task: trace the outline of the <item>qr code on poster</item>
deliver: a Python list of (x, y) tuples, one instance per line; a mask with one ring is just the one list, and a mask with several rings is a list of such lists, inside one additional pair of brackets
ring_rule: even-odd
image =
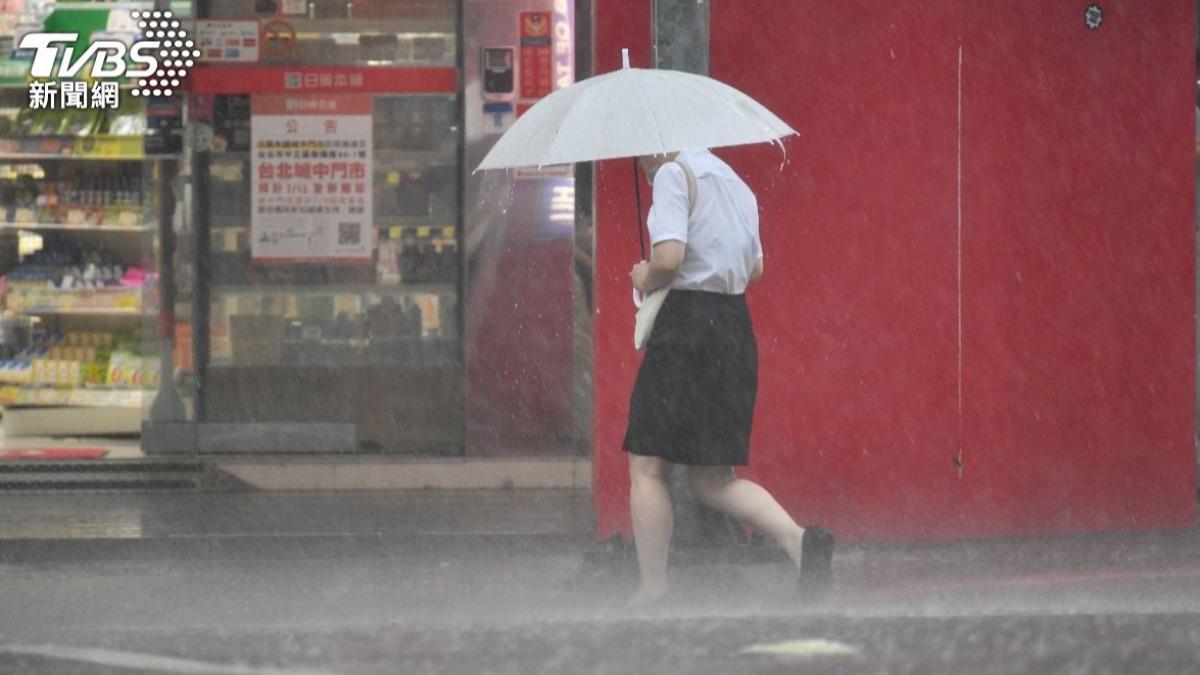
[(354, 246), (361, 244), (361, 236), (362, 224), (357, 222), (341, 222), (338, 226), (338, 246)]

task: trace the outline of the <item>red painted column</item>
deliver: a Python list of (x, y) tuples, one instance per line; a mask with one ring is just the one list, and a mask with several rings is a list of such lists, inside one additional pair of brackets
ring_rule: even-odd
[[(593, 495), (598, 536), (607, 537), (618, 531), (628, 531), (628, 466), (625, 454), (620, 448), (626, 426), (629, 397), (640, 360), (632, 344), (634, 309), (631, 301), (629, 271), (640, 258), (631, 160), (615, 160), (596, 163), (595, 190), (596, 225), (595, 230), (595, 452), (593, 458)], [(595, 0), (595, 73), (605, 73), (621, 67), (621, 47), (629, 48), (633, 67), (650, 67), (651, 6), (649, 0)], [(648, 191), (643, 190), (643, 198), (649, 203)]]

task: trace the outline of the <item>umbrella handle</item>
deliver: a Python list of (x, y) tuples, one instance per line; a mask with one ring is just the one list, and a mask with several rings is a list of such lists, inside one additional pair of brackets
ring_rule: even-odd
[(636, 217), (641, 255), (643, 260), (647, 259), (645, 243), (643, 235), (640, 188), (640, 182), (638, 176), (638, 163), (637, 158), (633, 158), (633, 174), (635, 193), (635, 199)]
[[(635, 202), (637, 226), (639, 238), (639, 242), (643, 261), (647, 259), (645, 248), (645, 243), (643, 234), (640, 189), (640, 184), (638, 174), (638, 163), (636, 158), (633, 159), (633, 173), (635, 193)], [(635, 286), (632, 290), (633, 301), (635, 308), (640, 309), (644, 301), (644, 295), (642, 295)]]

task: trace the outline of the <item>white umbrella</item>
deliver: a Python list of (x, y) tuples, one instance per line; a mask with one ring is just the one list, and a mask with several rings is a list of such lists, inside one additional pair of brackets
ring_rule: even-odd
[(759, 103), (734, 88), (715, 79), (678, 71), (629, 68), (626, 50), (623, 69), (586, 79), (550, 94), (526, 111), (501, 137), (475, 170), (559, 165), (578, 162), (669, 153), (692, 148), (707, 148), (777, 141), (783, 137), (798, 133)]
[[(527, 110), (500, 138), (475, 170), (549, 166), (616, 158), (663, 154), (690, 149), (773, 142), (798, 133), (759, 103), (734, 88), (715, 79), (678, 71), (629, 68), (628, 50), (623, 50), (623, 69), (586, 79), (552, 93)], [(633, 168), (641, 259), (646, 259), (645, 241), (642, 235), (640, 187), (635, 160)], [(666, 292), (655, 292), (648, 299), (660, 307)], [(641, 308), (642, 300), (635, 288), (633, 303)], [(640, 317), (637, 333), (643, 332)]]

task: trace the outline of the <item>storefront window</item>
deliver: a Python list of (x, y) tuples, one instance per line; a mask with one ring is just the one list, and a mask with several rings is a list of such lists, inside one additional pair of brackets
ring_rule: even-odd
[(569, 166), (547, 171), (474, 173), (473, 168), (515, 118), (575, 77), (575, 3), (565, 0), (460, 3), (454, 0), (203, 0), (171, 6), (198, 51), (186, 85), (167, 97), (133, 96), (124, 80), (119, 106), (42, 109), (31, 100), (30, 55), (13, 49), (17, 37), (32, 30), (80, 32), (80, 39), (141, 39), (132, 4), (26, 2), (0, 25), (0, 267), (6, 311), (0, 329), (0, 403), (6, 407), (5, 430), (16, 435), (26, 409), (47, 422), (28, 432), (146, 434), (146, 452), (373, 452), (415, 455), (505, 455), (575, 453), (584, 449), (590, 396), (590, 229), (579, 230), (574, 172)]
[(262, 38), (255, 63), (213, 47), (205, 67), (220, 71), (217, 91), (206, 91), (202, 67), (196, 104), (197, 121), (212, 124), (213, 142), (207, 168), (208, 294), (207, 354), (203, 374), (203, 423), (239, 423), (251, 436), (237, 446), (253, 452), (255, 425), (317, 426), (331, 440), (313, 449), (459, 455), (463, 450), (463, 372), (460, 288), (459, 104), (454, 72), (457, 14), (454, 2), (285, 3), (212, 3), (199, 24), (201, 49), (238, 30), (237, 22), (259, 22)]
[[(137, 435), (164, 376), (159, 359), (159, 229), (175, 217), (174, 179), (181, 142), (179, 100), (132, 97), (129, 85), (58, 72), (54, 78), (30, 78), (33, 50), (16, 49), (22, 35), (40, 31), (78, 33), (80, 43), (96, 38), (128, 44), (139, 34), (129, 12), (152, 7), (150, 3), (106, 4), (18, 2), (0, 19), (0, 268), (3, 315), (0, 319), (0, 399), (5, 437)], [(171, 7), (182, 18), (189, 12), (185, 4)]]
[(214, 0), (208, 4), (207, 17), (232, 19), (259, 18), (263, 38), (258, 59), (259, 63), (325, 66), (353, 66), (454, 67), (456, 58), (457, 26), (457, 3), (444, 0), (363, 0), (346, 2), (341, 0)]

